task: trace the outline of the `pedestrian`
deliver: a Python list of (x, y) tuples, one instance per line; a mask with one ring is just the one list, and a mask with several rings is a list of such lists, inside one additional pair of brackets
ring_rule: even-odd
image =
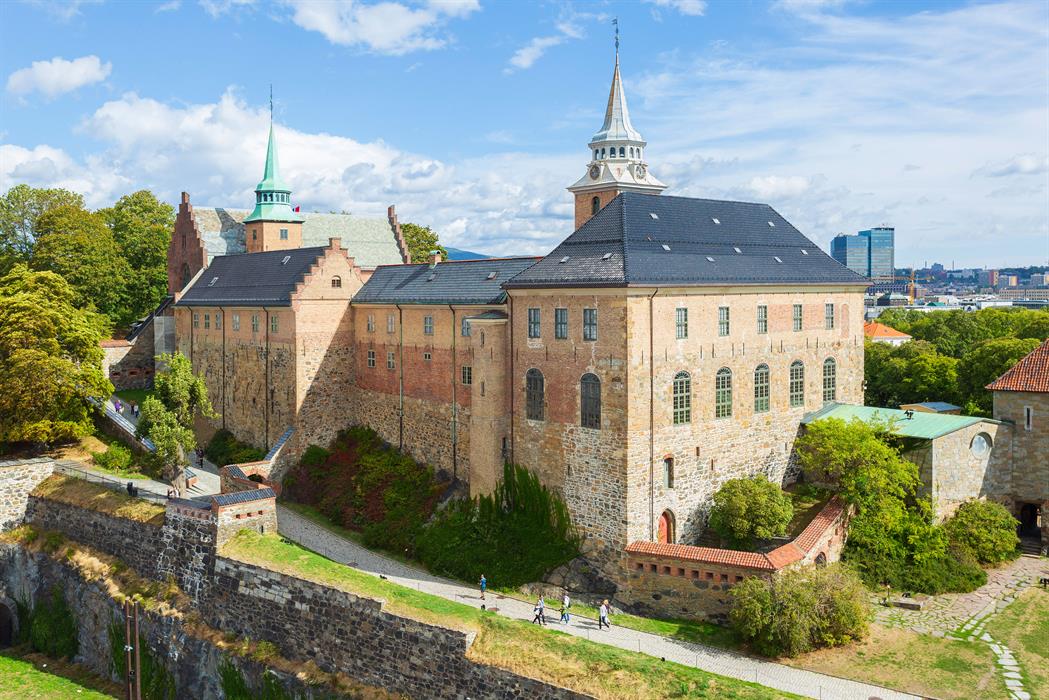
[(119, 399), (115, 399), (113, 403), (114, 403), (114, 407), (117, 413), (121, 413), (122, 411), (122, 404), (120, 400)]
[(138, 415), (137, 410), (137, 406), (134, 402), (130, 402), (130, 412), (132, 416), (133, 417), (137, 418)]
[(603, 627), (611, 629), (608, 619), (608, 600), (605, 598), (599, 608), (599, 630)]
[(544, 598), (541, 594), (538, 598), (537, 606), (539, 611), (539, 615), (540, 621), (542, 625), (546, 625), (545, 614), (545, 602)]
[(134, 494), (134, 487), (131, 481), (129, 481), (128, 483), (127, 481), (126, 489), (129, 496), (133, 496)]
[(532, 622), (534, 624), (545, 625), (544, 604), (541, 596), (533, 609), (534, 616)]
[(568, 624), (570, 620), (570, 616), (569, 611), (571, 603), (569, 595), (566, 589), (563, 595), (561, 613), (563, 623)]
[(485, 600), (485, 595), (487, 584), (487, 580), (484, 574), (482, 573), (479, 580), (480, 596), (481, 600)]
[(569, 615), (567, 606), (563, 602), (560, 611), (560, 622), (563, 624), (569, 624)]

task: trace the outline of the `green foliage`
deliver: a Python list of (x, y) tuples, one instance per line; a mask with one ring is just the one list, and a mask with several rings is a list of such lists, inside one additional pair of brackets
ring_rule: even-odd
[[(140, 643), (139, 658), (141, 670), (140, 683), (144, 700), (176, 700), (176, 689), (174, 677), (146, 644), (142, 643), (140, 634)], [(110, 623), (108, 630), (110, 653), (110, 669), (113, 676), (124, 679), (127, 667), (127, 661), (124, 647), (126, 639), (123, 621)]]
[(316, 445), (309, 445), (300, 458), (300, 464), (304, 467), (310, 468), (322, 466), (331, 455), (331, 451)]
[(232, 464), (239, 464), (261, 460), (266, 455), (262, 450), (237, 440), (230, 431), (224, 429), (217, 431), (205, 449), (205, 455), (212, 463), (220, 467)]
[(1040, 345), (1040, 340), (1033, 338), (996, 338), (978, 343), (964, 355), (959, 366), (958, 378), (960, 390), (977, 408), (980, 415), (990, 416), (993, 408), (992, 393), (984, 388), (1004, 373), (1017, 362)]
[(979, 564), (996, 564), (1014, 559), (1019, 555), (1019, 539), (1016, 533), (1016, 520), (1005, 507), (998, 503), (981, 500), (973, 500), (962, 504), (953, 516), (944, 525), (950, 546), (966, 552)]
[(82, 208), (84, 203), (82, 195), (63, 189), (47, 189), (33, 188), (24, 184), (19, 184), (7, 191), (0, 199), (0, 275), (6, 274), (15, 264), (29, 264), (32, 259), (37, 236), (37, 223), (41, 215), (53, 209), (63, 206)]
[(195, 417), (213, 418), (217, 415), (211, 405), (203, 376), (194, 374), (190, 360), (180, 352), (172, 354), (162, 354), (156, 358), (158, 365), (165, 368), (155, 374), (153, 396), (161, 402), (166, 409), (174, 414), (180, 424), (186, 428), (192, 429)]
[(728, 480), (713, 496), (714, 504), (710, 512), (708, 525), (735, 548), (751, 548), (757, 539), (766, 539), (785, 535), (793, 514), (793, 507), (790, 496), (782, 491), (780, 487), (762, 476)]
[(131, 467), (133, 460), (131, 452), (128, 448), (116, 443), (108, 445), (106, 452), (92, 452), (91, 455), (96, 465), (104, 469), (119, 471), (124, 471)]
[(475, 581), (483, 572), (493, 586), (508, 587), (539, 580), (550, 570), (572, 559), (578, 554), (580, 541), (571, 524), (568, 510), (562, 499), (542, 485), (536, 476), (523, 467), (507, 464), (501, 481), (491, 495), (450, 503), (424, 530), (418, 544), (419, 557), (432, 571), (464, 580)]
[(793, 656), (819, 648), (843, 645), (866, 635), (870, 613), (866, 590), (856, 575), (839, 564), (826, 567), (811, 567), (784, 571), (769, 579), (750, 577), (730, 589), (733, 601), (730, 617), (733, 628), (760, 653), (770, 656)]
[(439, 244), (438, 234), (429, 227), (411, 223), (400, 223), (401, 229), (407, 247), (413, 263), (423, 263), (427, 261), (432, 251), (436, 250), (440, 251), (442, 258), (446, 259), (448, 254), (446, 249)]
[(103, 400), (111, 393), (112, 386), (102, 373), (100, 340), (109, 330), (105, 317), (74, 306), (74, 292), (61, 276), (48, 272), (34, 272), (19, 264), (0, 280), (0, 442), (31, 441), (45, 443), (74, 439), (89, 434), (92, 429), (89, 398)]
[[(233, 664), (227, 657), (220, 662), (219, 668), (220, 678), (224, 697), (228, 700), (306, 700), (307, 696), (297, 693), (289, 693), (280, 683), (274, 673), (267, 670), (263, 671), (261, 680), (257, 689), (250, 688), (242, 673)], [(312, 693), (309, 697), (316, 699), (330, 696), (327, 694)]]
[(195, 435), (191, 429), (181, 424), (174, 413), (170, 411), (154, 396), (149, 396), (142, 402), (136, 432), (139, 437), (147, 437), (154, 443), (156, 450), (154, 457), (165, 479), (172, 480), (186, 461), (186, 454), (195, 449), (196, 445)]
[(935, 400), (954, 402), (960, 401), (957, 384), (959, 360), (938, 354), (934, 346), (924, 341), (913, 341), (897, 346), (867, 341), (865, 345), (865, 404), (870, 405), (893, 407), (903, 404)]
[(28, 640), (33, 650), (53, 658), (71, 660), (76, 654), (79, 648), (78, 635), (78, 625), (73, 613), (60, 589), (56, 586), (52, 589), (50, 600), (40, 600), (29, 615)]

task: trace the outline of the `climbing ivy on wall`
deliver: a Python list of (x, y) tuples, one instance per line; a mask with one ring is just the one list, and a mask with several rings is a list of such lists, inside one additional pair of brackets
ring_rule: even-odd
[[(146, 700), (175, 700), (176, 690), (174, 678), (150, 649), (144, 643), (140, 649), (141, 681), (142, 697)], [(115, 676), (122, 679), (126, 674), (125, 637), (125, 626), (120, 622), (112, 622), (108, 629), (111, 657), (110, 669)]]
[(50, 599), (41, 599), (31, 611), (25, 603), (17, 603), (20, 620), (20, 639), (29, 641), (33, 650), (56, 659), (62, 658), (70, 660), (75, 656), (79, 649), (77, 620), (58, 586), (52, 589)]

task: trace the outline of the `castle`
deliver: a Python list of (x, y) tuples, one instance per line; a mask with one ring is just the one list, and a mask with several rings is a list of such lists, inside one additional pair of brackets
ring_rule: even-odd
[(645, 160), (646, 143), (631, 123), (617, 57), (603, 125), (589, 142), (586, 173), (569, 188), (575, 198), (575, 231), (546, 256), (460, 261), (410, 261), (392, 206), (387, 219), (369, 220), (347, 215), (301, 214), (291, 207), (291, 191), (280, 175), (273, 127), (254, 210), (194, 209), (184, 193), (169, 254), (169, 288), (174, 297), (174, 344), (205, 377), (220, 426), (252, 444), (267, 448), (289, 429), (295, 430), (284, 453), (291, 460), (311, 443), (325, 444), (349, 424), (368, 424), (387, 441), (469, 485), (472, 494), (493, 488), (507, 459), (525, 466), (563, 495), (590, 548), (613, 557), (632, 541), (693, 542), (702, 530), (711, 495), (728, 479), (760, 473), (781, 481), (790, 470), (792, 446), (803, 416), (829, 402), (862, 403), (864, 278), (839, 265), (768, 205), (666, 196)]

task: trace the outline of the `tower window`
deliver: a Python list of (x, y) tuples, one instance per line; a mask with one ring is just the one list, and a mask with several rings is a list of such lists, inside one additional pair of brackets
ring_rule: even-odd
[(673, 458), (669, 457), (664, 459), (664, 487), (670, 489), (674, 488), (674, 462)]
[(593, 197), (591, 202), (592, 206), (592, 216), (599, 212), (601, 206), (600, 201), (600, 197), (596, 196)]
[(280, 228), (280, 240), (288, 240), (289, 236), (288, 235), (288, 229), (284, 228)]
[(725, 306), (721, 306), (718, 311), (719, 318), (718, 323), (718, 332), (719, 336), (728, 336), (730, 331), (730, 324), (729, 307)]
[(795, 361), (790, 365), (789, 372), (789, 399), (791, 407), (799, 407), (804, 406), (804, 364), (800, 361)]
[(433, 335), (434, 331), (434, 323), (432, 315), (425, 315), (424, 318), (424, 335)]
[(555, 308), (555, 339), (567, 339), (568, 335), (568, 308)]
[(768, 412), (770, 409), (770, 371), (767, 364), (761, 364), (755, 369), (754, 376), (754, 413), (760, 413)]
[(374, 368), (376, 365), (375, 350), (367, 350), (367, 366), (370, 368)]
[(629, 154), (630, 158), (634, 158), (635, 154), (635, 149), (632, 147), (630, 147), (629, 150)]
[(528, 323), (527, 324), (527, 332), (528, 338), (540, 338), (541, 334), (540, 312), (540, 308), (529, 308), (527, 312)]
[(369, 314), (367, 318), (367, 332), (374, 332), (375, 328), (374, 315)]
[(683, 371), (678, 373), (673, 379), (672, 392), (673, 424), (678, 425), (687, 424), (691, 422), (691, 385), (690, 376), (687, 372)]
[(676, 319), (675, 327), (676, 339), (687, 339), (688, 335), (688, 308), (678, 308), (675, 310), (676, 314)]
[(252, 229), (252, 240), (257, 240), (257, 231), (256, 229)]
[(823, 400), (825, 404), (836, 400), (836, 361), (832, 358), (826, 358), (823, 365)]
[(395, 353), (391, 351), (387, 351), (387, 368), (393, 370), (391, 369), (395, 369), (396, 364), (395, 363)]
[(619, 151), (619, 157), (621, 158), (625, 157), (625, 148), (620, 146)]
[(461, 368), (462, 380), (462, 385), (472, 385), (472, 366), (463, 365)]
[(796, 332), (801, 331), (803, 326), (803, 319), (802, 304), (793, 304), (793, 330)]
[(606, 154), (606, 150), (607, 149), (603, 148), (601, 150), (601, 158), (604, 159)]
[(597, 309), (583, 309), (583, 341), (597, 341)]
[(599, 152), (596, 148), (594, 151), (594, 160), (597, 160), (599, 156)]
[(757, 308), (757, 332), (760, 334), (768, 334), (768, 309), (767, 305), (759, 305)]
[(240, 331), (240, 318), (239, 313), (234, 313), (232, 316), (232, 323), (234, 331)]

